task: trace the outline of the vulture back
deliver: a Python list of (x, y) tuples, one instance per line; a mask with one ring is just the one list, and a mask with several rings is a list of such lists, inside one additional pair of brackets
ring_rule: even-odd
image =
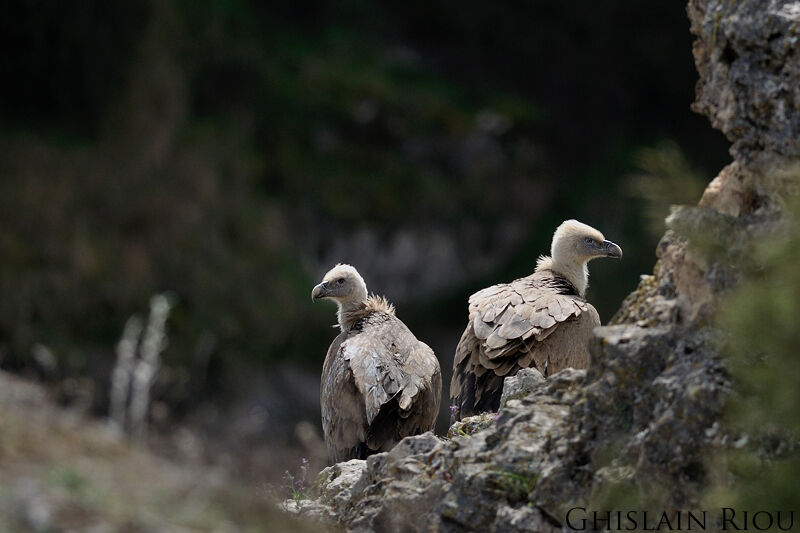
[(404, 437), (419, 434), (433, 429), (438, 414), (441, 395), (441, 373), (438, 361), (430, 348), (416, 338), (403, 322), (391, 313), (382, 311), (371, 311), (360, 318), (348, 329), (339, 334), (330, 347), (324, 363), (321, 382), (321, 405), (323, 430), (330, 462), (338, 462), (389, 450)]
[(474, 293), (469, 300), (469, 321), (456, 349), (450, 393), (452, 404), (456, 406), (456, 415), (460, 418), (487, 411), (496, 411), (499, 407), (504, 378), (516, 374), (520, 369), (533, 366), (547, 376), (567, 367), (586, 368), (589, 362), (588, 342), (593, 329), (600, 325), (599, 317), (593, 306), (580, 296), (575, 288), (568, 280), (551, 270), (545, 269), (507, 284), (499, 284)]

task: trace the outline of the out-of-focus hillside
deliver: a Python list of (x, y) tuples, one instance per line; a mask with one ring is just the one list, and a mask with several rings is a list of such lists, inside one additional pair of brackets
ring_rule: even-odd
[(152, 455), (145, 449), (128, 445), (106, 426), (61, 409), (50, 401), (41, 387), (0, 371), (0, 532), (84, 531), (177, 532), (187, 531), (298, 532), (313, 530), (296, 520), (292, 520), (271, 505), (265, 485), (258, 486), (231, 477), (222, 469), (168, 461)]

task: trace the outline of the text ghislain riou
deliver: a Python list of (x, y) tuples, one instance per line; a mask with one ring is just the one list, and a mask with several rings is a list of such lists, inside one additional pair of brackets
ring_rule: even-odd
[(632, 510), (588, 511), (583, 507), (573, 507), (566, 513), (565, 522), (569, 529), (576, 531), (702, 531), (708, 527), (713, 530), (734, 531), (754, 531), (779, 530), (786, 531), (792, 529), (795, 523), (794, 511), (759, 510), (739, 510), (725, 507), (712, 511), (703, 510), (689, 511), (684, 510), (680, 511), (675, 510), (658, 512), (641, 510)]

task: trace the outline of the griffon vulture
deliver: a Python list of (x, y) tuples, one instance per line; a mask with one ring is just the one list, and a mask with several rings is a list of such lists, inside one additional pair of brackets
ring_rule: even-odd
[(323, 432), (330, 462), (339, 462), (389, 450), (404, 437), (423, 433), (433, 428), (439, 410), (442, 383), (439, 363), (430, 347), (417, 339), (395, 314), (394, 307), (384, 298), (368, 294), (364, 280), (353, 266), (340, 264), (327, 273), (322, 282), (313, 288), (311, 300), (330, 299), (337, 303), (340, 333), (331, 344), (323, 365), (321, 381), (321, 405)]
[(588, 341), (593, 329), (600, 325), (598, 313), (584, 298), (588, 282), (588, 261), (600, 257), (621, 258), (623, 252), (619, 246), (605, 239), (599, 231), (575, 220), (566, 220), (556, 230), (553, 237), (550, 257), (540, 256), (534, 274), (508, 283), (494, 285), (472, 295), (469, 300), (469, 322), (456, 349), (450, 392), (454, 413), (459, 418), (499, 408), (504, 378), (515, 374), (522, 368), (533, 366), (547, 376), (567, 367), (586, 368), (589, 363)]

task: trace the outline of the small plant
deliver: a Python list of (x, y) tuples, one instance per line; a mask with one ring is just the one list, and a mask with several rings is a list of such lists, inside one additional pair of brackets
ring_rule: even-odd
[(64, 488), (73, 493), (85, 493), (89, 485), (89, 480), (71, 467), (65, 467), (56, 467), (51, 473), (51, 478), (54, 483)]
[(151, 401), (151, 389), (161, 365), (160, 354), (167, 346), (166, 323), (173, 304), (167, 294), (157, 294), (150, 299), (150, 312), (146, 325), (136, 314), (127, 321), (121, 338), (117, 346), (117, 361), (111, 375), (110, 402), (110, 419), (113, 427), (131, 436), (136, 440), (142, 442), (146, 439), (148, 418)]
[(454, 405), (450, 405), (450, 425), (452, 426), (457, 420), (456, 414), (458, 410), (458, 409), (457, 405), (453, 404)]
[(307, 458), (301, 458), (300, 474), (296, 477), (289, 470), (285, 471), (283, 478), (284, 481), (283, 488), (287, 490), (290, 498), (299, 510), (300, 504), (302, 500), (308, 499), (308, 492), (309, 488), (306, 484), (309, 466), (309, 462)]
[(497, 475), (494, 479), (495, 491), (498, 495), (504, 496), (509, 502), (513, 503), (525, 501), (530, 493), (534, 489), (539, 477), (539, 472), (534, 472), (531, 468), (527, 468), (520, 472), (509, 469), (495, 470), (493, 474)]

